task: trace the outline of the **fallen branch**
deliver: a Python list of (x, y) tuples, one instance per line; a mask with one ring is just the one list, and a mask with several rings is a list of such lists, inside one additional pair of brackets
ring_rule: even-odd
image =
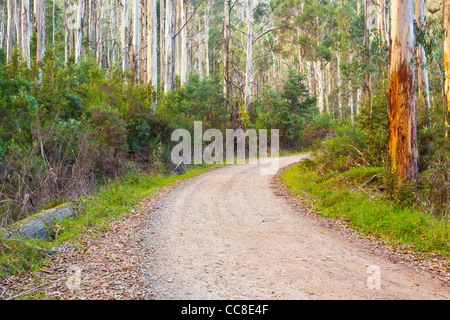
[(379, 176), (377, 175), (375, 175), (369, 179), (363, 184), (360, 186), (354, 188), (351, 192), (356, 191), (354, 190), (359, 189), (363, 190), (362, 188), (366, 186), (368, 184), (374, 180)]

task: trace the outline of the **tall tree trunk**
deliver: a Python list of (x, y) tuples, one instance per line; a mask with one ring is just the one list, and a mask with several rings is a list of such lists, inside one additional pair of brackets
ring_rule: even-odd
[(416, 131), (415, 98), (415, 74), (413, 66), (410, 62), (413, 57), (415, 44), (414, 23), (414, 1), (392, 0), (392, 24), (390, 60), (390, 85), (387, 93), (388, 97), (389, 135), (389, 157), (393, 171), (397, 173), (398, 178), (407, 181), (412, 181), (417, 179), (418, 175), (418, 152)]
[(225, 105), (228, 112), (230, 108), (229, 102), (231, 94), (231, 84), (229, 70), (230, 72), (230, 46), (229, 48), (230, 42), (230, 4), (231, 0), (224, 0), (224, 37), (223, 41), (224, 43), (223, 56), (224, 62), (223, 66), (224, 70), (224, 94), (226, 98), (226, 102)]
[(210, 16), (211, 4), (211, 0), (208, 0), (207, 5), (205, 12), (205, 18), (204, 16), (205, 22), (204, 20), (205, 26), (204, 36), (205, 38), (205, 68), (206, 76), (209, 77), (210, 73), (209, 49), (209, 44), (210, 24)]
[(21, 17), (22, 28), (21, 26), (22, 35), (21, 40), (22, 38), (22, 60), (27, 63), (27, 67), (30, 68), (30, 50), (31, 30), (30, 9), (29, 0), (22, 0), (21, 13), (22, 19)]
[(137, 82), (141, 81), (140, 80), (140, 41), (141, 37), (140, 30), (140, 1), (138, 0), (134, 0), (133, 3), (133, 70), (134, 70)]
[(448, 138), (450, 134), (449, 132), (450, 128), (450, 83), (450, 0), (444, 0), (444, 19), (443, 24), (445, 32), (444, 41), (444, 56), (445, 78), (444, 90), (445, 98), (445, 104), (444, 111), (445, 117), (446, 131), (445, 136)]
[(148, 37), (147, 44), (147, 84), (153, 86), (156, 92), (157, 88), (157, 74), (158, 70), (157, 47), (158, 43), (157, 28), (157, 0), (147, 0), (147, 10), (148, 14), (147, 19), (148, 30), (147, 37)]
[(249, 110), (251, 101), (252, 89), (253, 64), (253, 57), (252, 59), (253, 49), (253, 0), (248, 0), (248, 20), (247, 49), (247, 56), (246, 71), (245, 94), (245, 106), (247, 110)]
[[(431, 107), (430, 98), (428, 75), (427, 66), (426, 67), (427, 61), (424, 48), (420, 45), (417, 49), (417, 55), (419, 64), (418, 67), (418, 74), (419, 96), (420, 101), (424, 101), (426, 108), (428, 116), (430, 116)], [(415, 0), (415, 19), (420, 29), (424, 28), (425, 6), (425, 0)], [(430, 118), (428, 121), (430, 122)]]
[(204, 38), (202, 34), (201, 16), (199, 13), (198, 22), (198, 28), (197, 37), (198, 47), (197, 54), (198, 58), (197, 62), (198, 66), (198, 73), (200, 77), (200, 81), (203, 81), (203, 52), (204, 54), (203, 47), (203, 42)]
[(168, 0), (160, 0), (160, 42), (159, 40), (160, 46), (160, 79), (162, 86), (164, 86), (165, 70), (165, 1), (170, 1)]
[(35, 0), (37, 3), (37, 10), (36, 14), (37, 26), (37, 57), (36, 57), (38, 64), (44, 56), (45, 50), (45, 0)]
[(367, 110), (370, 114), (371, 104), (371, 77), (369, 69), (370, 59), (370, 29), (369, 22), (371, 4), (371, 0), (365, 0), (365, 26), (364, 30), (365, 48), (365, 61), (366, 67), (365, 80), (364, 89), (363, 87), (365, 103)]
[(172, 12), (173, 0), (166, 0), (166, 8), (165, 13), (166, 17), (165, 32), (165, 67), (164, 88), (164, 92), (168, 92), (168, 91), (172, 90), (172, 50)]
[(175, 28), (177, 34), (176, 39), (176, 74), (180, 79), (180, 83), (181, 81), (181, 69), (182, 59), (181, 55), (182, 47), (182, 39), (181, 28), (183, 27), (182, 18), (182, 0), (176, 0), (177, 9), (176, 12), (176, 26), (177, 24), (176, 30)]
[(187, 32), (188, 28), (187, 19), (187, 8), (185, 0), (181, 0), (181, 21), (183, 28), (181, 32), (181, 60), (183, 61), (180, 61), (181, 65), (181, 71), (180, 69), (181, 77), (181, 84), (183, 87), (187, 83), (188, 75), (188, 49)]
[(83, 30), (83, 26), (84, 8), (85, 8), (83, 0), (78, 0), (77, 15), (76, 28), (76, 32), (75, 53), (75, 63), (79, 63), (81, 55), (82, 43)]
[(11, 59), (12, 51), (14, 36), (14, 12), (15, 0), (7, 0), (7, 12), (8, 18), (7, 16), (7, 21), (6, 52), (7, 61), (8, 63)]
[(128, 0), (123, 0), (122, 17), (121, 21), (122, 25), (122, 69), (123, 73), (126, 73), (128, 69), (129, 61), (129, 47), (128, 49), (129, 44), (129, 40), (128, 21), (129, 9), (128, 4)]
[(146, 49), (148, 45), (147, 42), (147, 19), (150, 19), (150, 17), (147, 17), (147, 1), (150, 1), (148, 0), (140, 0), (141, 26), (140, 25), (141, 35), (141, 52), (140, 56), (141, 62), (141, 79), (143, 83), (147, 83), (147, 62), (146, 64), (147, 56), (147, 51)]
[(338, 106), (338, 110), (339, 118), (341, 119), (343, 118), (342, 103), (342, 95), (341, 91), (342, 87), (341, 66), (341, 54), (338, 50), (336, 54), (337, 60), (337, 77), (338, 83), (337, 94)]
[(323, 63), (320, 59), (317, 63), (318, 75), (318, 97), (319, 95), (318, 104), (319, 110), (321, 114), (324, 114), (325, 110), (324, 105), (324, 80)]

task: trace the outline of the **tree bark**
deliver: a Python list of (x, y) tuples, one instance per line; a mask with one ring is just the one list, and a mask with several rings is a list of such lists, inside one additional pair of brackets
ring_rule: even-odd
[(247, 12), (248, 20), (247, 49), (246, 77), (245, 88), (245, 106), (248, 111), (250, 108), (252, 89), (253, 62), (252, 54), (253, 52), (253, 0), (248, 0), (248, 14)]
[(204, 34), (205, 40), (205, 71), (206, 77), (209, 77), (210, 73), (209, 49), (209, 44), (210, 24), (210, 16), (211, 4), (211, 0), (208, 0), (207, 5), (205, 12), (205, 30)]
[(31, 30), (30, 9), (29, 0), (22, 0), (21, 12), (21, 16), (22, 16), (21, 20), (22, 28), (21, 26), (22, 36), (22, 60), (26, 63), (28, 68), (30, 68), (30, 50)]
[(444, 109), (446, 129), (445, 135), (447, 138), (449, 137), (450, 121), (449, 117), (450, 113), (450, 0), (444, 0), (444, 17), (443, 26), (445, 31), (444, 42), (444, 56), (445, 78), (444, 90), (445, 100)]
[(415, 108), (415, 74), (413, 65), (410, 62), (413, 57), (415, 44), (414, 23), (414, 4), (412, 1), (392, 0), (392, 24), (390, 62), (390, 85), (387, 94), (389, 106), (388, 105), (389, 127), (389, 156), (392, 170), (397, 173), (397, 177), (405, 181), (413, 181), (417, 179), (418, 175), (418, 157), (417, 134)]
[(147, 38), (148, 36), (147, 45), (147, 81), (148, 85), (152, 85), (156, 92), (157, 88), (157, 74), (158, 70), (157, 47), (158, 43), (157, 32), (157, 0), (147, 0), (147, 8), (148, 13), (147, 20), (148, 29)]
[(123, 73), (126, 73), (128, 69), (129, 60), (128, 39), (128, 13), (129, 15), (128, 9), (129, 11), (128, 4), (128, 0), (123, 0), (122, 19), (121, 24), (122, 22), (122, 69)]
[(14, 10), (15, 0), (8, 0), (7, 5), (7, 23), (6, 48), (6, 52), (7, 62), (10, 62), (11, 58), (12, 52), (14, 33), (14, 23), (13, 25), (14, 17)]
[(141, 81), (140, 80), (140, 41), (141, 37), (140, 30), (140, 1), (138, 0), (134, 0), (133, 3), (133, 70), (134, 70), (137, 82)]
[(188, 77), (188, 49), (187, 34), (188, 26), (186, 18), (187, 20), (187, 7), (185, 1), (186, 0), (181, 0), (181, 20), (182, 26), (184, 26), (182, 31), (181, 32), (181, 72), (180, 70), (181, 76), (181, 85), (184, 86), (186, 85)]
[[(418, 74), (419, 96), (420, 100), (424, 99), (428, 117), (430, 114), (431, 108), (429, 86), (427, 65), (427, 60), (424, 48), (419, 45), (417, 49), (417, 55), (419, 64), (418, 67)], [(424, 28), (425, 4), (425, 0), (415, 0), (415, 19), (420, 29)], [(427, 120), (430, 122), (430, 119)]]
[(224, 72), (223, 70), (224, 78), (224, 94), (226, 99), (225, 106), (228, 112), (230, 107), (231, 84), (229, 70), (230, 72), (230, 55), (229, 57), (230, 50), (229, 46), (230, 42), (230, 0), (224, 0), (224, 30), (223, 34), (224, 38), (223, 40), (224, 44), (223, 53), (224, 65), (223, 63)]
[(165, 13), (166, 17), (165, 32), (165, 63), (164, 61), (165, 67), (164, 88), (164, 92), (168, 92), (168, 91), (172, 90), (172, 32), (172, 10), (173, 0), (166, 0), (166, 8)]
[(41, 61), (44, 56), (45, 50), (45, 0), (35, 0), (37, 4), (36, 21), (37, 19), (37, 55), (36, 59), (38, 64)]
[(75, 63), (79, 63), (81, 57), (82, 41), (83, 34), (83, 30), (82, 25), (83, 27), (84, 9), (84, 5), (83, 0), (78, 0), (77, 15), (76, 25), (77, 29), (76, 32), (75, 53)]

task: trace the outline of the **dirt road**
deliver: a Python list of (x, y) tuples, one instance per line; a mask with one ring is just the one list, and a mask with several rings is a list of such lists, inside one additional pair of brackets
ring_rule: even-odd
[[(449, 289), (438, 280), (373, 254), (366, 245), (357, 240), (346, 237), (336, 230), (330, 230), (325, 225), (295, 209), (285, 198), (278, 197), (271, 183), (273, 177), (260, 175), (259, 167), (252, 165), (234, 165), (215, 170), (182, 184), (162, 199), (156, 211), (152, 213), (145, 241), (154, 253), (148, 257), (146, 275), (155, 299), (361, 299), (450, 299)], [(292, 156), (281, 159), (281, 166), (287, 166), (301, 160), (302, 156)]]

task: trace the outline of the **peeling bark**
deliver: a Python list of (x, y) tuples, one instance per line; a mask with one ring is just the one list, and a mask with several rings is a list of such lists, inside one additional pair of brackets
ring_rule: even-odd
[(410, 62), (414, 54), (415, 40), (413, 20), (414, 22), (414, 2), (395, 0), (392, 3), (392, 27), (390, 61), (390, 85), (387, 94), (388, 101), (389, 133), (389, 157), (393, 171), (397, 173), (398, 178), (407, 181), (412, 181), (417, 179), (418, 175), (418, 160), (417, 133), (415, 109), (415, 75), (413, 66)]

